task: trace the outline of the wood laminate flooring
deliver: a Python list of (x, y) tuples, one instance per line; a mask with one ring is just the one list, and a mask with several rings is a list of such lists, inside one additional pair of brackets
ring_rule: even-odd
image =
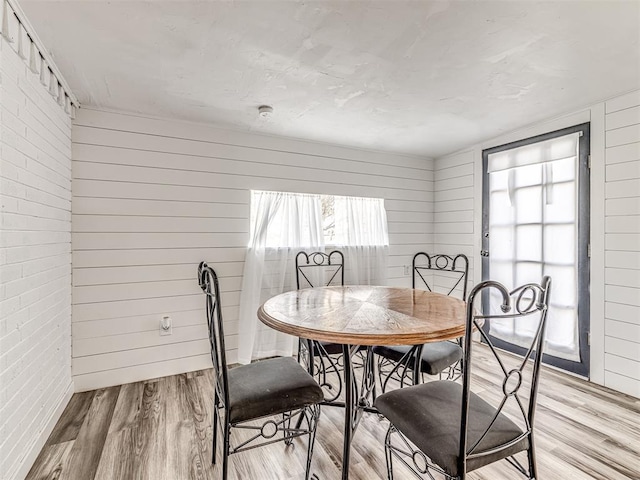
[[(220, 448), (217, 465), (211, 466), (212, 378), (210, 370), (201, 371), (75, 394), (54, 429), (28, 476), (27, 480), (188, 480), (220, 478)], [(539, 474), (541, 479), (607, 479), (640, 479), (640, 400), (589, 383), (545, 367), (541, 379), (536, 424)], [(303, 479), (306, 454), (306, 439), (297, 439), (291, 448), (281, 443), (230, 456), (230, 479), (256, 480)], [(388, 423), (374, 414), (365, 414), (353, 440), (350, 476), (352, 480), (372, 480), (386, 478), (383, 442)], [(340, 479), (342, 445), (343, 409), (325, 406), (322, 410), (311, 471), (321, 480)], [(489, 366), (489, 350), (476, 347), (473, 376), (480, 394), (503, 382), (494, 368)], [(475, 480), (514, 480), (522, 477), (504, 461), (473, 471), (468, 477)], [(415, 478), (407, 471), (397, 467), (395, 479)]]

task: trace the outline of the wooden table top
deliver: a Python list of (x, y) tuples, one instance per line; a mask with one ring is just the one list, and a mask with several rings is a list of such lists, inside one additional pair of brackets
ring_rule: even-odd
[(465, 334), (466, 303), (461, 300), (436, 293), (408, 288), (373, 286), (345, 286), (312, 288), (287, 292), (273, 297), (263, 304), (258, 311), (258, 317), (265, 324), (279, 331), (300, 337), (343, 344), (366, 345), (412, 345), (458, 338)]

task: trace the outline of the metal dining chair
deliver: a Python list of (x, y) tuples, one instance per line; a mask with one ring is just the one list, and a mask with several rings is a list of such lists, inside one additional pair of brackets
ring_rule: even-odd
[[(447, 379), (452, 380), (459, 378), (462, 372), (462, 362), (463, 352), (460, 341), (456, 342), (450, 341), (435, 342), (416, 346), (375, 346), (372, 351), (378, 355), (378, 374), (383, 393), (385, 392), (391, 379), (398, 381), (402, 388), (407, 384), (414, 384), (419, 383), (420, 373), (443, 376)], [(451, 256), (443, 254), (430, 255), (424, 252), (420, 252), (414, 255), (412, 262), (412, 288), (425, 288), (429, 291), (433, 291), (433, 287), (436, 283), (435, 275), (440, 277), (438, 281), (447, 285), (441, 290), (448, 295), (459, 295), (464, 301), (467, 292), (468, 258), (462, 254)], [(412, 375), (417, 352), (420, 359), (420, 370)]]
[[(325, 403), (335, 402), (339, 397), (343, 389), (342, 366), (340, 361), (343, 351), (342, 344), (299, 338), (298, 360), (306, 366), (308, 371), (318, 382), (325, 393)], [(320, 286), (344, 286), (344, 256), (340, 251), (334, 250), (328, 254), (323, 252), (316, 252), (308, 253), (304, 251), (298, 252), (295, 258), (296, 284), (298, 290), (305, 288), (314, 288)]]
[[(310, 478), (310, 468), (316, 431), (323, 394), (322, 390), (309, 374), (292, 358), (287, 357), (271, 359), (228, 369), (225, 350), (224, 325), (221, 308), (218, 278), (214, 270), (203, 261), (198, 265), (198, 281), (206, 297), (206, 308), (213, 373), (214, 394), (212, 463), (216, 464), (217, 431), (219, 424), (222, 431), (223, 449), (222, 479), (227, 480), (229, 455), (280, 441), (291, 444), (294, 438), (308, 435), (308, 444), (305, 480)], [(231, 434), (233, 429), (244, 429), (244, 434), (235, 446), (231, 446)], [(296, 421), (296, 426), (292, 427), (292, 421)]]
[[(432, 472), (439, 472), (449, 479), (464, 480), (469, 472), (504, 459), (529, 479), (538, 479), (534, 438), (534, 422), (551, 282), (550, 277), (543, 277), (541, 284), (526, 284), (510, 292), (502, 284), (492, 281), (483, 282), (472, 288), (467, 306), (464, 351), (465, 365), (462, 384), (440, 380), (383, 393), (373, 405), (391, 422), (385, 438), (385, 445), (388, 479), (393, 479), (393, 461), (397, 460), (411, 470), (419, 478), (434, 478)], [(491, 322), (497, 319), (513, 319), (514, 324), (522, 323), (532, 330), (532, 340), (525, 350), (526, 354), (516, 359), (494, 347), (487, 332)], [(501, 385), (495, 385), (492, 391), (484, 381), (477, 387), (483, 397), (472, 392), (472, 372), (474, 360), (481, 360), (485, 367), (491, 359), (504, 378)], [(487, 358), (472, 357), (474, 345), (471, 334), (475, 330), (479, 331), (483, 341), (488, 345)], [(484, 293), (485, 314), (478, 313), (474, 307), (475, 299)], [(524, 466), (513, 456), (521, 451), (527, 453), (528, 466)]]

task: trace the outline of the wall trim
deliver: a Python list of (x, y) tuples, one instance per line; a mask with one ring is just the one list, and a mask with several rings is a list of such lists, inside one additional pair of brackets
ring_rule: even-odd
[[(195, 356), (182, 358), (147, 364), (138, 365), (117, 369), (74, 376), (75, 393), (76, 393), (141, 381), (196, 371), (208, 369), (212, 368), (211, 358), (209, 354)], [(236, 363), (236, 356), (234, 351), (228, 358), (228, 364)]]
[(591, 220), (590, 229), (590, 242), (591, 248), (590, 269), (591, 273), (590, 290), (590, 371), (589, 378), (591, 382), (601, 385), (605, 385), (605, 225), (605, 170), (606, 166), (605, 151), (605, 103), (598, 103), (591, 108), (591, 167), (590, 184), (591, 188), (590, 209)]
[(52, 56), (44, 43), (39, 37), (35, 29), (31, 24), (17, 0), (5, 0), (11, 8), (16, 17), (28, 34), (31, 40), (37, 48), (39, 53), (42, 57), (64, 90), (69, 99), (74, 106), (78, 108), (81, 105), (60, 70), (57, 66)]

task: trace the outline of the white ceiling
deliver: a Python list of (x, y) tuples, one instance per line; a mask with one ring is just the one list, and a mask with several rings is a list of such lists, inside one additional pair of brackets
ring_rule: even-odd
[[(253, 131), (347, 145), (420, 154), (435, 157), (531, 123), (565, 113), (640, 86), (640, 1), (562, 1), (550, 2), (506, 1), (236, 1), (19, 1), (82, 104), (232, 126)], [(256, 114), (260, 104), (272, 105), (275, 113), (266, 121)]]

